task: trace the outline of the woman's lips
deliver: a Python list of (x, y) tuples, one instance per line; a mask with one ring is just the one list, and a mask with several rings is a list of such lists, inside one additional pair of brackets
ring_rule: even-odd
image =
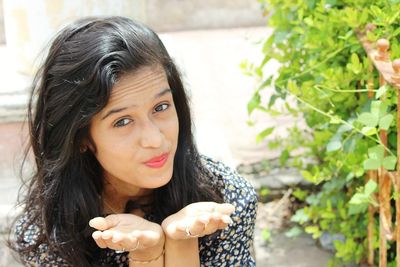
[(155, 157), (143, 163), (147, 166), (153, 168), (161, 168), (166, 162), (168, 158), (169, 153), (165, 153), (157, 157)]

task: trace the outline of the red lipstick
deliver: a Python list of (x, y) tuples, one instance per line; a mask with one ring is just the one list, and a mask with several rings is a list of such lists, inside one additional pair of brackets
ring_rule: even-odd
[(153, 158), (143, 163), (147, 166), (151, 168), (161, 168), (166, 162), (168, 158), (169, 153), (165, 153), (161, 155)]

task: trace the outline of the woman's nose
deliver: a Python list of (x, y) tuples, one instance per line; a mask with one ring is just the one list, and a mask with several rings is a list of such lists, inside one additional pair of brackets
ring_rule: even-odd
[(163, 135), (159, 128), (157, 124), (150, 120), (146, 121), (143, 125), (140, 142), (141, 146), (145, 148), (157, 148), (161, 147), (162, 143)]

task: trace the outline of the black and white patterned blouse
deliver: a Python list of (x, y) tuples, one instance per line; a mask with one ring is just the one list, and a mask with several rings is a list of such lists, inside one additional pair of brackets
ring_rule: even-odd
[[(250, 252), (253, 244), (253, 236), (255, 224), (257, 200), (255, 192), (252, 186), (243, 178), (237, 173), (222, 163), (203, 156), (203, 158), (207, 167), (214, 175), (217, 179), (212, 181), (216, 187), (220, 189), (226, 203), (231, 203), (236, 207), (235, 211), (231, 216), (233, 223), (227, 228), (214, 234), (200, 238), (199, 241), (199, 246), (201, 266), (223, 267), (226, 266), (241, 266), (250, 267), (255, 266), (255, 262)], [(36, 251), (23, 256), (24, 264), (28, 266), (68, 266), (66, 262), (58, 256), (56, 251), (50, 251), (47, 244), (41, 244)], [(108, 249), (104, 249), (103, 257), (99, 260), (106, 266), (111, 266), (128, 267), (127, 253), (117, 254), (114, 250)], [(25, 244), (17, 244), (23, 247), (33, 243), (38, 236), (40, 229), (35, 225), (30, 225), (29, 230), (24, 233), (24, 240)], [(16, 225), (16, 234), (20, 235), (25, 222), (22, 218)]]

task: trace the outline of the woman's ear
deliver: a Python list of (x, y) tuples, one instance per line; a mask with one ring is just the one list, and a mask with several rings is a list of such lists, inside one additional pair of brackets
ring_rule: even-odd
[(86, 139), (84, 140), (83, 140), (81, 145), (80, 148), (80, 153), (84, 153), (89, 149), (93, 154), (95, 151), (94, 147), (91, 141), (87, 139)]
[(80, 148), (80, 152), (81, 154), (86, 152), (87, 150), (87, 146), (83, 145), (81, 145)]

